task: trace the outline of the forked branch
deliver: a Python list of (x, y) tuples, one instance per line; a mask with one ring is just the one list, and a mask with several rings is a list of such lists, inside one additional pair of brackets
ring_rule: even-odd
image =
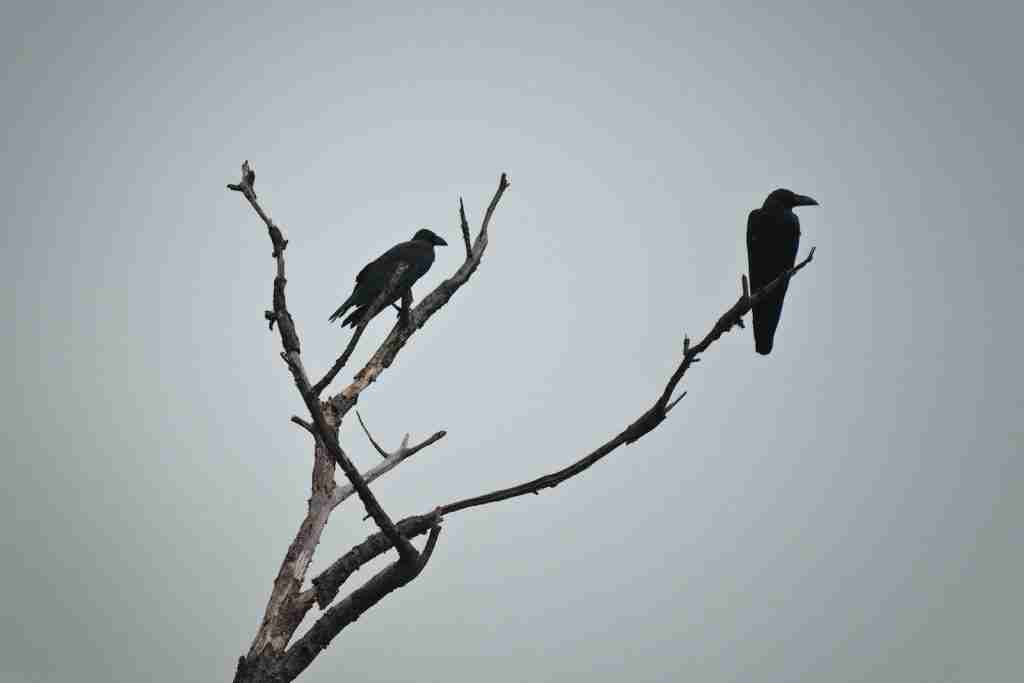
[(277, 323), (284, 350), (282, 356), (290, 370), (298, 390), (306, 405), (320, 441), (332, 458), (343, 471), (360, 497), (367, 511), (381, 530), (395, 546), (404, 562), (416, 561), (417, 553), (410, 543), (399, 535), (392, 521), (371, 491), (354, 465), (348, 460), (337, 439), (336, 426), (328, 423), (319, 400), (313, 391), (301, 359), (299, 338), (291, 315), (288, 310), (285, 293), (286, 286), (284, 251), (287, 246), (281, 231), (259, 205), (254, 189), (255, 174), (246, 160), (242, 166), (242, 175), (239, 184), (229, 184), (228, 188), (242, 193), (266, 225), (273, 245), (273, 256), (278, 264), (273, 290), (273, 310), (266, 315), (271, 324)]
[[(440, 524), (444, 515), (552, 488), (584, 471), (620, 447), (635, 442), (659, 426), (687, 392), (672, 397), (687, 371), (714, 342), (735, 326), (743, 327), (742, 317), (764, 297), (812, 261), (814, 252), (757, 292), (749, 293), (746, 277), (741, 278), (742, 291), (739, 300), (723, 314), (700, 342), (694, 345), (684, 336), (682, 358), (653, 404), (612, 438), (562, 469), (523, 483), (441, 505), (428, 513), (392, 523), (366, 484), (445, 436), (443, 430), (410, 447), (407, 433), (396, 451), (386, 452), (371, 434), (361, 416), (356, 413), (365, 434), (384, 461), (360, 475), (338, 443), (338, 426), (362, 393), (390, 365), (412, 335), (466, 283), (478, 267), (488, 243), (488, 224), (509, 182), (503, 173), (474, 241), (471, 237), (464, 205), (460, 198), (459, 216), (466, 256), (462, 265), (409, 312), (407, 297), (402, 300), (409, 317), (400, 320), (370, 359), (345, 389), (322, 404), (318, 397), (347, 364), (369, 320), (386, 305), (392, 294), (390, 287), (376, 299), (339, 358), (321, 380), (311, 386), (301, 360), (299, 337), (286, 303), (284, 249), (288, 246), (280, 230), (260, 207), (253, 189), (255, 176), (247, 161), (243, 166), (241, 181), (228, 187), (243, 194), (268, 228), (277, 268), (273, 291), (273, 309), (265, 314), (271, 328), (277, 324), (284, 351), (283, 355), (312, 419), (291, 418), (315, 437), (316, 461), (310, 511), (283, 564), (261, 629), (248, 658), (241, 658), (235, 680), (293, 681), (339, 632), (390, 593), (417, 577), (430, 560), (440, 533)], [(310, 557), (331, 509), (356, 492), (380, 530), (349, 550), (312, 581), (313, 588), (299, 592)], [(343, 583), (359, 568), (392, 548), (398, 548), (399, 558), (332, 606)], [(303, 618), (315, 603), (325, 611), (309, 630), (290, 646), (286, 646)], [(350, 485), (342, 487), (333, 484), (333, 467), (325, 469), (333, 460), (345, 473)], [(430, 531), (422, 552), (417, 552), (408, 539)], [(396, 285), (400, 272), (390, 284)]]
[[(315, 437), (313, 483), (308, 512), (280, 567), (263, 619), (248, 655), (240, 660), (236, 681), (279, 677), (279, 659), (306, 612), (314, 603), (314, 591), (298, 592), (331, 510), (354, 493), (358, 494), (390, 547), (398, 547), (401, 559), (392, 573), (409, 581), (422, 570), (436, 542), (436, 532), (429, 540), (423, 552), (418, 553), (392, 522), (366, 485), (421, 450), (443, 438), (446, 433), (438, 432), (419, 444), (409, 446), (407, 436), (397, 451), (387, 454), (382, 462), (361, 475), (347, 458), (337, 439), (337, 430), (345, 413), (354, 405), (358, 391), (341, 411), (329, 404), (321, 404), (318, 397), (349, 360), (368, 322), (381, 309), (401, 274), (396, 273), (389, 289), (372, 304), (340, 357), (320, 381), (311, 385), (301, 359), (301, 347), (296, 327), (287, 306), (284, 252), (288, 244), (279, 228), (259, 204), (254, 188), (255, 174), (247, 160), (242, 166), (241, 181), (227, 185), (229, 189), (242, 193), (268, 229), (277, 268), (273, 286), (272, 309), (264, 313), (272, 331), (277, 324), (283, 347), (282, 355), (310, 414), (310, 421), (294, 415), (292, 421)], [(479, 263), (487, 243), (487, 227), (502, 194), (509, 184), (503, 174), (472, 249), (468, 250), (466, 262), (417, 307), (415, 316), (410, 315), (411, 297), (403, 295), (400, 323), (377, 352), (375, 358), (387, 356), (386, 365), (363, 371), (376, 377), (393, 359), (412, 334), (466, 282)], [(333, 482), (334, 463), (341, 467), (350, 482), (340, 487)], [(398, 586), (383, 581), (387, 590), (376, 599)], [(460, 199), (460, 220), (465, 224), (465, 212)], [(465, 239), (468, 235), (468, 226), (463, 225)], [(374, 442), (378, 452), (387, 453)]]
[(388, 566), (323, 614), (311, 628), (288, 649), (279, 666), (280, 680), (289, 681), (298, 676), (333, 639), (338, 633), (389, 594), (416, 578), (427, 564), (432, 555), (442, 527), (436, 524), (430, 528), (430, 535), (416, 562), (411, 564), (399, 561)]
[(400, 460), (409, 457), (424, 448), (434, 443), (442, 438), (446, 435), (446, 431), (442, 430), (435, 433), (422, 442), (413, 446), (409, 446), (409, 433), (405, 434), (398, 449), (391, 453), (385, 451), (373, 437), (369, 431), (359, 412), (357, 410), (357, 418), (366, 436), (377, 452), (385, 459), (396, 459)]
[[(424, 533), (448, 514), (529, 494), (536, 494), (545, 489), (554, 487), (584, 471), (624, 444), (633, 443), (660, 425), (672, 408), (685, 396), (685, 391), (672, 401), (671, 397), (686, 372), (711, 345), (734, 326), (759, 300), (811, 262), (815, 251), (812, 247), (808, 257), (752, 295), (743, 290), (738, 301), (722, 315), (700, 343), (691, 347), (688, 337), (684, 341), (684, 353), (679, 365), (652, 406), (618, 434), (586, 455), (560, 470), (514, 486), (447, 503), (426, 514), (404, 519), (396, 523), (408, 539)], [(388, 539), (381, 534), (374, 534), (354, 547), (313, 580), (317, 601), (322, 609), (330, 603), (345, 580), (362, 566), (388, 550)]]

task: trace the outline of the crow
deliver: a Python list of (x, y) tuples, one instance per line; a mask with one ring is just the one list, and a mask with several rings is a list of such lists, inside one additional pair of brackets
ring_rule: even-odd
[(351, 294), (345, 301), (329, 318), (330, 323), (344, 315), (350, 307), (357, 307), (343, 322), (343, 326), (356, 327), (362, 320), (372, 303), (388, 286), (400, 264), (407, 266), (388, 301), (384, 301), (384, 306), (391, 305), (400, 298), (408, 296), (411, 301), (411, 286), (428, 271), (435, 259), (434, 246), (448, 246), (446, 241), (428, 229), (419, 229), (411, 240), (398, 244), (364, 267), (357, 276), (355, 286)]
[[(747, 224), (747, 244), (751, 292), (755, 292), (795, 265), (800, 235), (799, 219), (792, 210), (795, 206), (818, 205), (817, 201), (810, 197), (797, 194), (787, 189), (777, 189), (769, 194), (762, 207), (750, 212)], [(788, 285), (788, 281), (782, 283), (753, 307), (753, 328), (756, 352), (763, 355), (769, 354), (773, 347), (773, 339), (781, 314), (783, 302)]]

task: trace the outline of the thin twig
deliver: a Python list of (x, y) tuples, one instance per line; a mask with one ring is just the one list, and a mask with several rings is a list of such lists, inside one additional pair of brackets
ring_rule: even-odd
[[(358, 410), (357, 412), (356, 410), (357, 418), (366, 436), (373, 446), (384, 459), (388, 458), (391, 454), (384, 450), (376, 441), (370, 433)], [(403, 444), (407, 443), (408, 437), (408, 433), (403, 440)]]
[(291, 422), (297, 424), (308, 432), (315, 437), (317, 436), (314, 426), (310, 423), (295, 415), (292, 415), (290, 419)]
[(462, 197), (459, 197), (459, 208), (460, 222), (463, 239), (466, 252), (466, 256), (467, 260), (472, 258), (472, 248), (470, 236), (470, 231)]
[[(432, 435), (419, 444), (406, 449), (402, 449), (391, 454), (375, 466), (366, 471), (363, 476), (368, 484), (425, 448), (445, 437), (447, 433), (442, 430)], [(351, 484), (336, 486), (331, 496), (330, 502), (332, 507), (335, 507), (355, 492)]]
[(815, 249), (813, 246), (804, 260), (782, 274), (753, 294), (748, 295), (746, 286), (744, 286), (745, 278), (741, 278), (742, 293), (736, 303), (720, 317), (712, 329), (699, 344), (689, 348), (679, 366), (666, 386), (657, 405), (664, 407), (668, 402), (675, 387), (692, 364), (698, 362), (698, 356), (705, 351), (724, 334), (734, 327), (741, 318), (752, 309), (755, 304), (774, 290), (783, 282), (788, 280), (813, 260)]
[(688, 393), (684, 390), (676, 399), (672, 401), (666, 406), (665, 411), (666, 414), (670, 412)]
[(368, 439), (380, 455), (385, 459), (392, 458), (398, 458), (403, 459), (409, 457), (424, 448), (432, 444), (442, 438), (446, 435), (446, 431), (442, 430), (435, 433), (420, 443), (411, 447), (409, 445), (409, 433), (405, 434), (398, 449), (392, 453), (385, 451), (374, 438), (369, 431), (358, 410), (357, 412), (357, 418), (364, 432)]

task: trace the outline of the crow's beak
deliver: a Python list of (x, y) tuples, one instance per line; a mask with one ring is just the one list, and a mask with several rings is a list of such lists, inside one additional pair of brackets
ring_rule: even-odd
[(795, 195), (795, 201), (794, 206), (816, 206), (820, 204), (814, 199), (808, 196), (800, 195)]
[(436, 241), (435, 243), (440, 246), (448, 246), (448, 243), (442, 238), (438, 236), (436, 237)]

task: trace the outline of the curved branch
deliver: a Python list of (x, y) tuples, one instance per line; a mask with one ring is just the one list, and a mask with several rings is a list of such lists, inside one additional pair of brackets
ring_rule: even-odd
[(357, 418), (364, 432), (368, 439), (377, 451), (383, 458), (388, 459), (396, 458), (403, 459), (410, 456), (441, 439), (446, 435), (446, 431), (442, 430), (437, 432), (419, 444), (410, 447), (408, 443), (409, 441), (409, 433), (405, 434), (399, 447), (395, 452), (389, 453), (380, 446), (370, 433), (363, 420), (360, 413), (357, 410)]
[[(667, 417), (672, 393), (690, 366), (698, 360), (697, 356), (705, 351), (726, 332), (736, 325), (755, 303), (810, 262), (814, 252), (813, 247), (807, 258), (751, 296), (742, 293), (739, 299), (720, 319), (700, 343), (693, 347), (685, 340), (683, 358), (653, 406), (619, 434), (584, 457), (561, 470), (512, 487), (442, 505), (439, 510), (442, 515), (477, 506), (509, 499), (531, 493), (535, 494), (546, 488), (552, 488), (585, 470), (623, 444), (631, 444), (657, 427)], [(679, 399), (670, 404), (676, 405)]]
[[(387, 458), (391, 455), (380, 446), (370, 433), (363, 420), (359, 411), (356, 411), (359, 423), (371, 444), (383, 458)], [(409, 436), (408, 432), (403, 438), (400, 448), (407, 445)]]
[[(701, 342), (691, 348), (688, 338), (684, 340), (683, 358), (652, 407), (614, 437), (572, 464), (557, 471), (514, 486), (451, 502), (437, 508), (430, 513), (401, 520), (397, 524), (406, 538), (412, 538), (425, 532), (445, 515), (470, 508), (529, 494), (537, 494), (543, 489), (552, 488), (584, 471), (624, 444), (633, 443), (657, 427), (686, 392), (670, 402), (672, 394), (686, 372), (713, 343), (738, 323), (751, 307), (785, 280), (793, 276), (813, 259), (814, 251), (813, 247), (807, 258), (752, 295), (743, 290), (738, 301), (723, 314)], [(317, 601), (323, 609), (333, 599), (342, 583), (359, 568), (389, 549), (387, 538), (380, 534), (374, 534), (350, 550), (313, 580)]]

